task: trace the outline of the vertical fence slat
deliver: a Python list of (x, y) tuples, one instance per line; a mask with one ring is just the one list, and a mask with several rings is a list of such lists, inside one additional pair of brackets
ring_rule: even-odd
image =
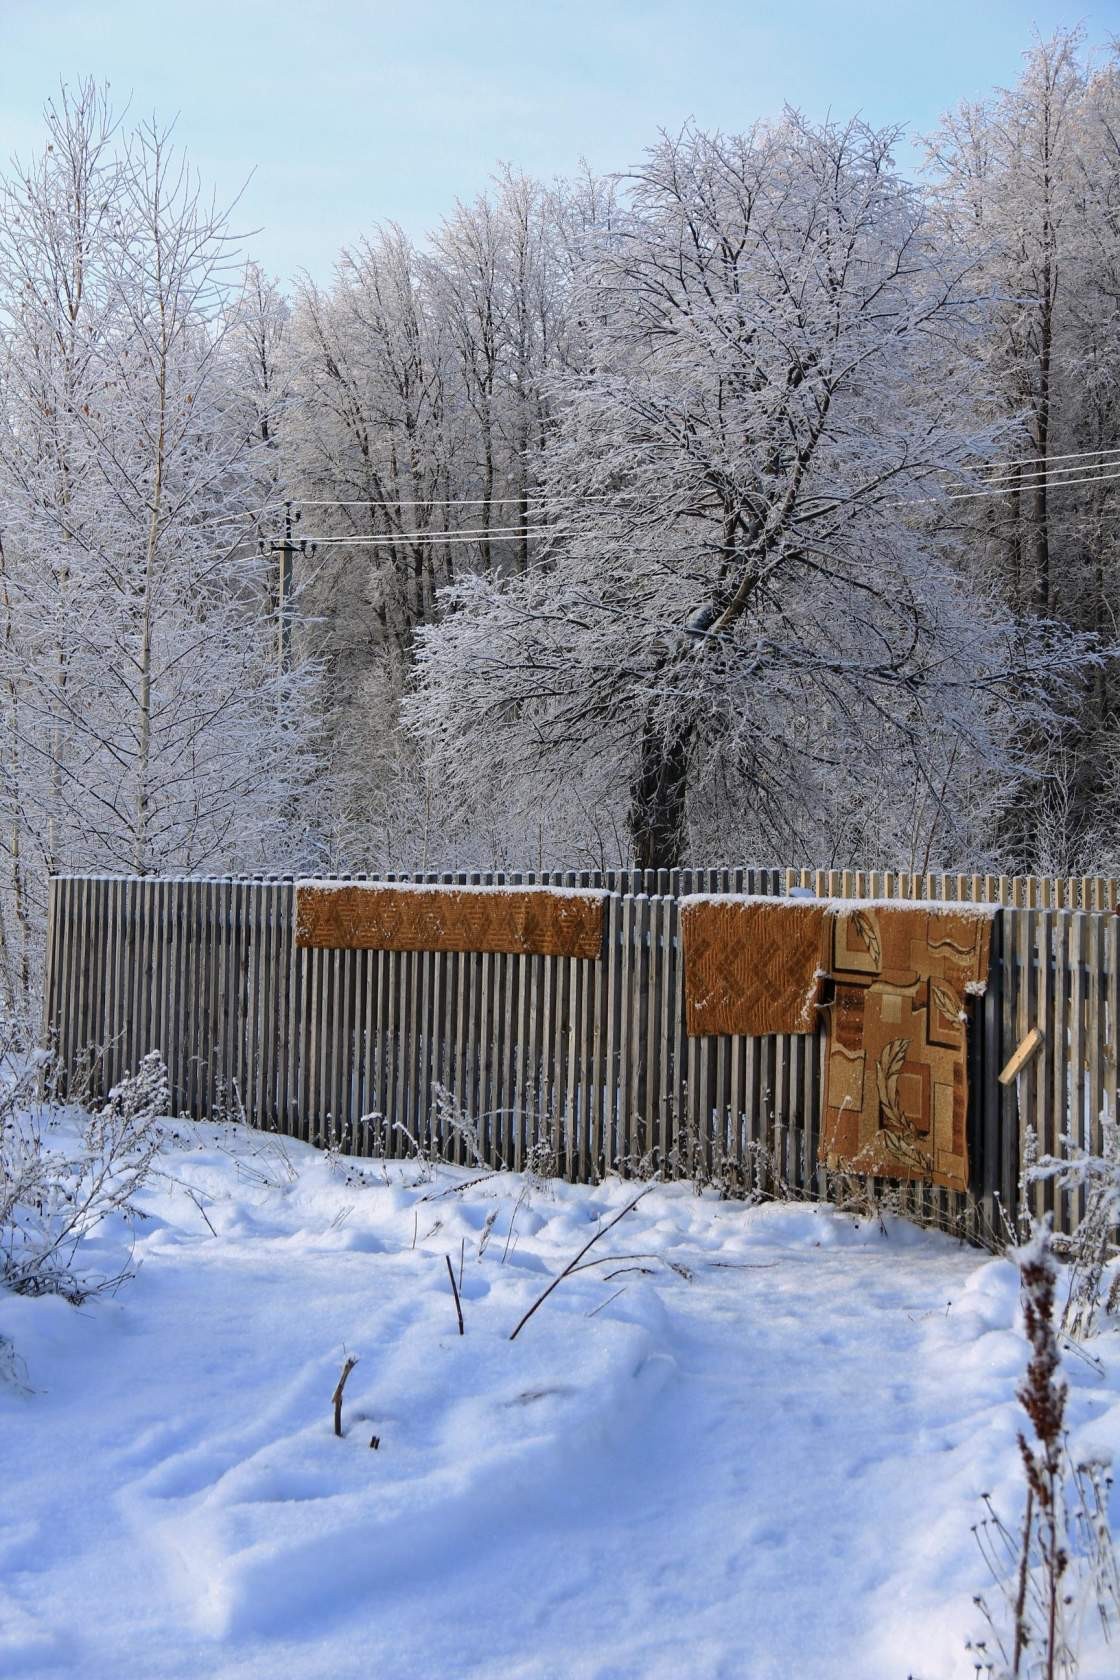
[[(1054, 975), (1053, 998), (1054, 1050), (1051, 1062), (1051, 1084), (1048, 1135), (1043, 1146), (1047, 1153), (1058, 1154), (1067, 1111), (1069, 1059), (1069, 953), (1068, 949), (1069, 931), (1068, 916), (1060, 912), (1054, 916)], [(1064, 1230), (1066, 1225), (1066, 1195), (1055, 1193), (1055, 1229)]]
[[(68, 1082), (73, 1072), (74, 1056), (72, 1036), (74, 1018), (71, 989), (77, 943), (71, 921), (71, 902), (74, 883), (70, 878), (56, 880), (56, 913), (58, 924), (59, 954), (56, 990), (56, 1013), (52, 1023), (55, 1032), (58, 1059), (63, 1080)], [(69, 1089), (67, 1082), (63, 1088)]]
[(1120, 917), (1112, 913), (1105, 918), (1104, 935), (1105, 1005), (1106, 1020), (1103, 1076), (1104, 1094), (1108, 1118), (1114, 1126), (1120, 1121), (1120, 1108), (1118, 1104), (1118, 1083), (1120, 1079), (1120, 1018)]
[(1087, 1104), (1086, 1148), (1098, 1157), (1103, 1151), (1102, 1117), (1105, 1056), (1105, 1020), (1104, 993), (1105, 981), (1102, 916), (1098, 913), (1086, 917), (1086, 976), (1087, 998), (1086, 1032)]
[[(1086, 1028), (1085, 913), (1074, 909), (1069, 918), (1069, 935), (1068, 948), (1070, 973), (1067, 1130), (1073, 1145), (1079, 1148), (1086, 1147), (1086, 1083), (1085, 1076)], [(1065, 1229), (1068, 1234), (1085, 1213), (1085, 1190), (1077, 1189), (1070, 1196)]]
[(278, 956), (277, 995), (278, 1014), (275, 1065), (275, 1123), (281, 1132), (287, 1134), (293, 1130), (290, 1103), (291, 1077), (291, 1045), (294, 1038), (293, 1005), (293, 984), (295, 959), (293, 917), (294, 894), (291, 886), (285, 883), (276, 883), (272, 892), (272, 913), (274, 920), (274, 934)]
[[(1047, 906), (1038, 912), (1036, 919), (1037, 984), (1038, 1006), (1037, 1023), (1043, 1035), (1043, 1041), (1039, 1054), (1034, 1058), (1031, 1088), (1033, 1097), (1032, 1124), (1039, 1154), (1049, 1150), (1053, 1141), (1050, 1117), (1052, 1110), (1053, 1066), (1058, 1053), (1054, 987), (1056, 932), (1054, 913)], [(1036, 1187), (1034, 1212), (1039, 1215), (1054, 1208), (1054, 1191), (1052, 1181), (1046, 1181)]]

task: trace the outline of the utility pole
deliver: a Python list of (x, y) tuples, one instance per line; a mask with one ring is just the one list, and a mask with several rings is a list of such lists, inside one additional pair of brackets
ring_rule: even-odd
[[(277, 649), (279, 670), (284, 674), (291, 669), (292, 602), (294, 589), (294, 556), (297, 551), (304, 556), (315, 551), (315, 544), (310, 545), (302, 538), (297, 544), (293, 539), (293, 525), (299, 522), (302, 513), (298, 509), (294, 512), (291, 500), (285, 502), (284, 534), (280, 541), (268, 543), (268, 552), (278, 558), (278, 642)], [(262, 552), (266, 551), (263, 538), (259, 546)]]

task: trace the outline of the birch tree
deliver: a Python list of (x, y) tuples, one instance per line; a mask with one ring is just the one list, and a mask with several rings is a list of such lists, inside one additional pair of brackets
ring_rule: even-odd
[(223, 373), (230, 309), (228, 228), (164, 133), (153, 122), (119, 138), (100, 92), (87, 86), (47, 114), (52, 138), (42, 158), (9, 178), (0, 209), (0, 315), (4, 375), (0, 404), (0, 534), (3, 562), (0, 704), (9, 747), (3, 797), (22, 852), (9, 847), (7, 903), (34, 946), (41, 926), (45, 876), (55, 869), (198, 870), (270, 865), (297, 849), (290, 809), (311, 768), (313, 669), (276, 670), (255, 549), (246, 544), (252, 507), (254, 440), (233, 411)]

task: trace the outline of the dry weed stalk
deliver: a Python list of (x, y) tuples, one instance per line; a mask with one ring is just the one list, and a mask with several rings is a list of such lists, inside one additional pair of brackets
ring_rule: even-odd
[(988, 1494), (984, 1496), (986, 1514), (973, 1531), (1002, 1603), (992, 1606), (980, 1594), (975, 1601), (988, 1624), (990, 1637), (970, 1644), (977, 1671), (1001, 1680), (1075, 1680), (1079, 1665), (1080, 1636), (1085, 1609), (1094, 1604), (1105, 1638), (1110, 1638), (1120, 1614), (1120, 1578), (1106, 1510), (1112, 1479), (1103, 1463), (1072, 1461), (1065, 1426), (1068, 1387), (1061, 1373), (1061, 1351), (1057, 1313), (1058, 1273), (1047, 1219), (1018, 1252), (1024, 1327), (1030, 1350), (1026, 1374), (1016, 1393), (1031, 1427), (1017, 1436), (1026, 1487), (1023, 1514), (1016, 1534), (1002, 1520)]
[(647, 1186), (613, 1218), (596, 1232), (577, 1254), (553, 1280), (529, 1308), (510, 1335), (510, 1341), (514, 1340), (531, 1317), (560, 1283), (578, 1269), (579, 1265), (592, 1246), (634, 1209), (649, 1192), (652, 1186)]

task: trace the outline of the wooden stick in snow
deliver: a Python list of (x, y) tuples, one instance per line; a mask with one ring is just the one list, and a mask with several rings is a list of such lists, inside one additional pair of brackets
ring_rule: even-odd
[(458, 1319), (458, 1329), (461, 1336), (465, 1334), (464, 1322), (459, 1293), (450, 1257), (445, 1255), (446, 1262)]
[(344, 1364), (332, 1398), (334, 1417), (334, 1433), (337, 1438), (343, 1435), (341, 1419), (343, 1393), (348, 1378), (352, 1370), (358, 1361), (356, 1356), (348, 1356)]
[(593, 1245), (633, 1209), (654, 1186), (650, 1185), (636, 1197), (605, 1226), (601, 1227), (572, 1260), (557, 1276), (531, 1306), (511, 1333), (510, 1340), (515, 1339), (528, 1320), (562, 1280), (576, 1270), (580, 1261)]

